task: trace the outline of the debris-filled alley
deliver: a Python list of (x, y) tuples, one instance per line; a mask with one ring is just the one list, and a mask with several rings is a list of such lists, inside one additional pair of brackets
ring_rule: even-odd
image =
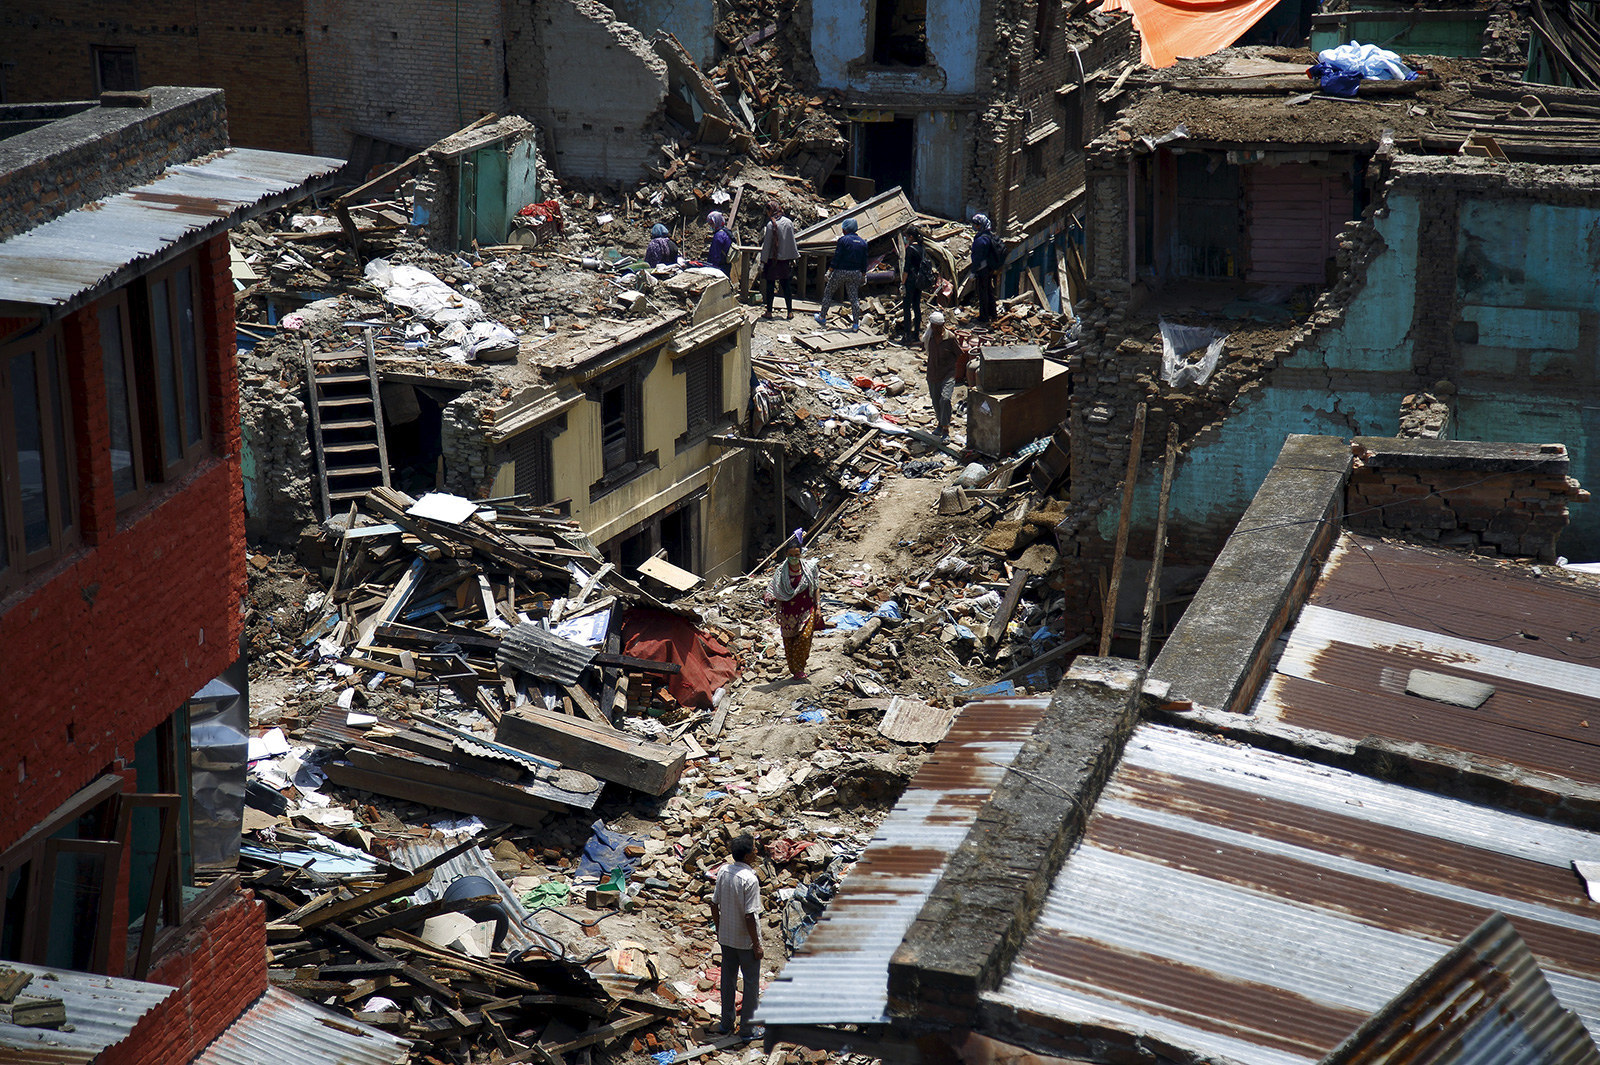
[(1600, 482), (1600, 36), (1592, 3), (1110, 0), (492, 0), (241, 4), (221, 15), (159, 0), (145, 12), (46, 0), (0, 20), (0, 757), (0, 1061), (164, 1065), (646, 1065), (1052, 1065), (1375, 1065), (1397, 1058), (1600, 1065), (1600, 750), (1589, 732), (1600, 680), (1583, 649), (1600, 627), (1600, 533), (1585, 486)]

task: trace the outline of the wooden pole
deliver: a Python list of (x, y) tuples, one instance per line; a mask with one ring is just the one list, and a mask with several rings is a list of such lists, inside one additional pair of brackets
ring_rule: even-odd
[(1178, 430), (1175, 422), (1169, 422), (1166, 450), (1158, 506), (1158, 511), (1151, 568), (1141, 629), (1139, 659), (1141, 666), (1148, 666), (1150, 662), (1150, 650), (1154, 615), (1159, 601), (1161, 568), (1163, 564), (1168, 511), (1178, 445)]
[(1130, 450), (1124, 481), (1119, 522), (1109, 585), (1103, 605), (1103, 621), (1098, 653), (1102, 658), (1110, 653), (1122, 572), (1125, 557), (1139, 461), (1141, 453), (1147, 406), (1141, 402), (1136, 409), (1130, 442)]

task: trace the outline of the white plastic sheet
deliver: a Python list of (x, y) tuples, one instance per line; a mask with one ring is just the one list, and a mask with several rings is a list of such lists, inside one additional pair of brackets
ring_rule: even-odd
[(367, 279), (383, 292), (388, 303), (411, 310), (418, 315), (436, 323), (444, 324), (452, 322), (473, 323), (484, 317), (481, 304), (456, 292), (429, 271), (407, 264), (396, 266), (379, 257), (369, 262), (363, 271)]
[[(1159, 324), (1162, 340), (1162, 379), (1169, 385), (1178, 388), (1204, 384), (1214, 371), (1220, 360), (1228, 335), (1207, 327), (1196, 327), (1173, 324), (1163, 319)], [(1203, 352), (1198, 359), (1192, 358), (1193, 353), (1203, 348)]]

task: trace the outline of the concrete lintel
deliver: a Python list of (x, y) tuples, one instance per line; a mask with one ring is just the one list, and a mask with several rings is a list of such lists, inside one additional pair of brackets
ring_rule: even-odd
[(1133, 661), (1083, 656), (1063, 680), (1038, 725), (990, 797), (896, 951), (889, 968), (889, 1013), (933, 1027), (958, 1028), (976, 1023), (980, 994), (998, 986), (1031, 928), (1068, 853), (1081, 839), (1087, 820), (1138, 719), (1143, 672)]
[(1338, 530), (1352, 458), (1348, 445), (1340, 438), (1292, 435), (1217, 559), (1200, 590), (1152, 666), (1151, 677), (1170, 683), (1172, 699), (1245, 713), (1265, 670), (1267, 651), (1300, 607)]
[(1566, 447), (1558, 443), (1535, 444), (1382, 437), (1356, 437), (1351, 442), (1352, 448), (1360, 450), (1363, 463), (1371, 469), (1446, 469), (1463, 472), (1545, 473), (1559, 475), (1567, 473), (1570, 462)]

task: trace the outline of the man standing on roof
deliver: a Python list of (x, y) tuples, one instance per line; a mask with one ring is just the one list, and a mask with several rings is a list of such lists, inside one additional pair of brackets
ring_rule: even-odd
[(908, 229), (908, 237), (902, 264), (903, 302), (903, 330), (905, 343), (910, 346), (922, 331), (922, 320), (921, 307), (924, 281), (932, 274), (932, 270), (925, 270), (925, 264), (931, 265), (920, 227), (913, 225)]
[(979, 323), (988, 323), (994, 319), (996, 312), (995, 284), (997, 272), (1002, 264), (1000, 247), (992, 229), (990, 218), (980, 213), (973, 216), (972, 223), (975, 235), (971, 247), (971, 269), (975, 279), (979, 304)]
[(851, 303), (852, 319), (850, 331), (860, 331), (860, 309), (859, 296), (868, 263), (868, 245), (857, 233), (858, 225), (856, 219), (848, 218), (842, 222), (843, 235), (838, 239), (825, 286), (820, 312), (813, 317), (819, 325), (825, 325), (827, 312), (837, 287), (842, 284)]
[(758, 916), (761, 910), (759, 878), (750, 864), (756, 850), (754, 838), (746, 832), (730, 843), (731, 860), (718, 871), (711, 903), (711, 912), (721, 950), (721, 1006), (720, 1035), (733, 1033), (737, 979), (743, 975), (743, 1002), (740, 1011), (740, 1035), (754, 1037), (753, 1019), (759, 998), (760, 965), (763, 955)]

